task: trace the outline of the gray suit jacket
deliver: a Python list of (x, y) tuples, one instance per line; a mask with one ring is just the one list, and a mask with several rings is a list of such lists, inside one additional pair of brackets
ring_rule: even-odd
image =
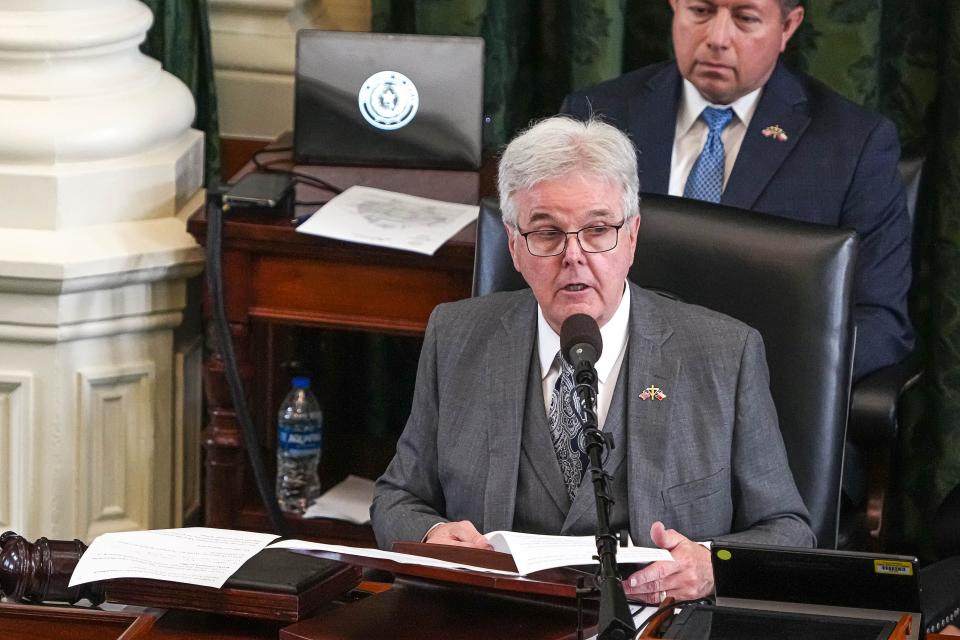
[[(650, 545), (649, 528), (655, 519), (693, 539), (732, 539), (786, 545), (814, 545), (807, 514), (790, 472), (771, 399), (762, 341), (758, 333), (736, 320), (702, 308), (670, 300), (631, 285), (631, 308), (628, 349), (626, 443), (617, 474), (626, 474), (631, 535), (638, 544)], [(529, 360), (536, 341), (536, 302), (529, 289), (437, 306), (430, 319), (421, 355), (412, 411), (392, 462), (377, 483), (371, 517), (379, 545), (386, 549), (397, 540), (419, 541), (436, 522), (470, 520), (481, 533), (513, 527)], [(667, 396), (664, 400), (641, 400), (640, 395), (650, 384), (661, 388)]]

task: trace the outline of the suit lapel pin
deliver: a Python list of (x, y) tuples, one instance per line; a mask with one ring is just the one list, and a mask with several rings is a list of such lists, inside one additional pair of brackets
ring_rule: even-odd
[(787, 141), (788, 137), (785, 131), (778, 125), (772, 125), (763, 129), (761, 133), (764, 137), (771, 138), (781, 142)]
[(660, 401), (665, 399), (667, 397), (663, 390), (658, 387), (651, 385), (639, 394), (639, 398), (644, 401), (649, 400), (656, 400)]

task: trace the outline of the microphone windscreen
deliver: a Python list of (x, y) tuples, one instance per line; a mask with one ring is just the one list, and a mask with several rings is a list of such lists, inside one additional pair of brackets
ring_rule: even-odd
[(582, 344), (589, 344), (595, 351), (598, 359), (602, 351), (602, 339), (597, 322), (590, 316), (586, 314), (575, 314), (568, 317), (563, 323), (561, 327), (560, 339), (562, 352), (569, 362), (572, 362), (570, 352), (575, 345)]

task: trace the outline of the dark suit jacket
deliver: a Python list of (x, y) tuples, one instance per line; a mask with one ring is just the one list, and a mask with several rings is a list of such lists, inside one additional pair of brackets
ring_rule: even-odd
[[(898, 174), (899, 144), (895, 126), (888, 119), (860, 108), (810, 77), (794, 74), (779, 63), (761, 96), (721, 200), (725, 204), (804, 221), (855, 229), (860, 236), (859, 255), (855, 279), (855, 314), (857, 329), (855, 377), (902, 359), (912, 349), (913, 335), (907, 312), (907, 297), (911, 276), (911, 229), (903, 186)], [(595, 113), (630, 134), (638, 149), (639, 175), (643, 192), (668, 193), (676, 114), (682, 90), (682, 77), (673, 61), (644, 68), (567, 97), (560, 110), (583, 119)], [(788, 135), (786, 142), (764, 137), (761, 130), (772, 125), (779, 125)]]
[[(772, 544), (811, 546), (816, 542), (808, 524), (808, 515), (789, 468), (771, 396), (762, 341), (756, 331), (727, 316), (671, 300), (631, 285), (629, 340), (623, 366), (629, 386), (626, 392), (625, 446), (618, 445), (607, 459), (605, 469), (627, 485), (629, 527), (634, 541), (650, 546), (649, 528), (655, 519), (693, 539), (721, 538)], [(529, 365), (536, 340), (536, 302), (530, 289), (439, 305), (430, 318), (421, 356), (411, 414), (392, 462), (377, 483), (371, 515), (379, 546), (387, 548), (397, 540), (420, 540), (434, 523), (469, 519), (482, 533), (512, 528), (516, 514), (524, 401), (542, 402), (542, 397), (527, 401)], [(579, 499), (580, 508), (567, 532), (591, 533), (595, 528), (595, 502)], [(665, 390), (667, 399), (644, 402), (639, 395), (652, 383)], [(543, 463), (557, 465), (555, 457), (546, 456)]]

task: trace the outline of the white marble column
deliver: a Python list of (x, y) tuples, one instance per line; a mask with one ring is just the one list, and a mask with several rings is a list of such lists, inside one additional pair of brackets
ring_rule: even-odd
[(189, 128), (195, 113), (192, 97), (185, 86), (138, 50), (153, 17), (139, 0), (0, 0), (0, 530), (13, 529), (29, 537), (92, 539), (101, 532), (174, 526), (197, 495), (199, 404), (199, 340), (194, 336), (174, 336), (186, 305), (186, 280), (202, 270), (202, 251), (185, 229), (185, 219), (202, 201), (202, 134)]

